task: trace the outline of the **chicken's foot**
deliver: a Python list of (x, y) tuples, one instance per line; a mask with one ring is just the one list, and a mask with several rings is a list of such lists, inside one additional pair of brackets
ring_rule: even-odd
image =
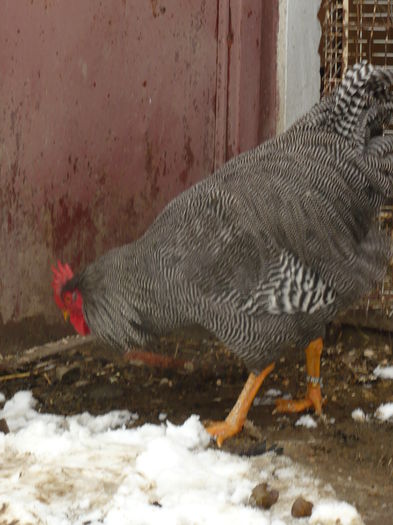
[(310, 343), (306, 349), (307, 387), (306, 398), (297, 400), (277, 399), (275, 412), (301, 412), (314, 407), (315, 413), (319, 415), (322, 413), (322, 405), (324, 401), (321, 394), (320, 361), (323, 345), (322, 338), (318, 338)]
[(226, 439), (235, 435), (241, 431), (253, 401), (258, 391), (266, 377), (274, 368), (275, 364), (273, 362), (257, 376), (252, 373), (249, 376), (233, 408), (224, 421), (213, 422), (205, 429), (215, 438), (219, 448)]

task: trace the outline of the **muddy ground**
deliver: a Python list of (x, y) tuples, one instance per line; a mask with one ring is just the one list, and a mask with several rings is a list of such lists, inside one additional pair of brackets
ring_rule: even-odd
[[(226, 415), (235, 401), (247, 376), (244, 366), (226, 351), (222, 345), (206, 334), (192, 333), (178, 335), (164, 339), (149, 350), (176, 358), (171, 363), (163, 362), (164, 366), (145, 366), (134, 353), (128, 361), (112, 350), (92, 340), (73, 348), (73, 339), (50, 346), (49, 351), (37, 349), (31, 353), (13, 352), (11, 347), (2, 349), (0, 365), (0, 390), (8, 398), (21, 389), (30, 389), (39, 403), (38, 410), (60, 414), (71, 414), (87, 411), (96, 415), (114, 409), (128, 409), (139, 414), (138, 425), (147, 422), (158, 423), (165, 413), (172, 422), (181, 423), (192, 413), (200, 414), (202, 420), (220, 419)], [(372, 416), (380, 404), (393, 400), (393, 381), (376, 379), (372, 373), (377, 364), (391, 364), (393, 360), (391, 335), (335, 326), (330, 329), (322, 359), (323, 391), (328, 400), (317, 428), (309, 429), (294, 425), (299, 416), (272, 414), (273, 404), (254, 405), (249, 415), (249, 422), (239, 437), (225, 443), (223, 448), (234, 453), (254, 453), (273, 446), (283, 448), (285, 454), (311, 467), (315, 475), (331, 484), (339, 497), (355, 505), (368, 525), (393, 525), (393, 423), (380, 423), (374, 418), (365, 423), (355, 422), (350, 413), (359, 407)], [(269, 389), (274, 388), (300, 397), (305, 389), (304, 353), (292, 351), (283, 356), (263, 385), (260, 397)]]

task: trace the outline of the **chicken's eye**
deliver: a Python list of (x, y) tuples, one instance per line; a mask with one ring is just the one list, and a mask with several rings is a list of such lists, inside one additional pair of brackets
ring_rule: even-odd
[(71, 295), (67, 293), (64, 297), (64, 302), (66, 306), (69, 306), (71, 304), (72, 300)]

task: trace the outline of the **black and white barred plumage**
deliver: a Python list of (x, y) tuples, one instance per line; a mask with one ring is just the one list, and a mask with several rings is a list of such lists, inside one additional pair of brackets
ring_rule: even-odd
[(322, 335), (326, 324), (335, 314), (367, 293), (384, 275), (391, 252), (390, 239), (379, 230), (375, 220), (380, 205), (392, 194), (393, 160), (393, 137), (382, 135), (383, 126), (390, 121), (393, 110), (393, 98), (390, 89), (393, 79), (393, 72), (362, 63), (348, 70), (341, 85), (334, 93), (317, 104), (285, 133), (231, 160), (215, 173), (170, 202), (146, 233), (136, 242), (108, 252), (67, 283), (65, 289), (77, 288), (82, 294), (85, 320), (93, 333), (121, 349), (144, 344), (152, 337), (185, 325), (199, 324), (211, 331), (243, 359), (250, 368), (259, 369), (275, 358), (282, 347), (291, 344), (304, 346), (311, 340)]

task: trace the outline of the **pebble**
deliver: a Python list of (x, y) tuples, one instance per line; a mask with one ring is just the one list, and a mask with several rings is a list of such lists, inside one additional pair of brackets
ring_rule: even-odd
[(194, 364), (190, 361), (186, 361), (184, 365), (184, 370), (190, 373), (192, 373), (194, 370)]
[(250, 502), (251, 504), (262, 508), (267, 510), (271, 508), (277, 501), (279, 497), (279, 492), (274, 489), (269, 489), (267, 483), (261, 483), (255, 486), (250, 497)]
[(0, 433), (8, 434), (10, 431), (7, 423), (5, 419), (3, 418), (1, 418), (0, 421)]
[(291, 513), (293, 517), (298, 518), (307, 517), (311, 516), (312, 513), (313, 503), (310, 502), (304, 499), (304, 498), (300, 496), (295, 501), (292, 506)]
[(167, 378), (165, 377), (160, 380), (159, 386), (168, 386), (170, 389), (173, 385), (173, 382)]

